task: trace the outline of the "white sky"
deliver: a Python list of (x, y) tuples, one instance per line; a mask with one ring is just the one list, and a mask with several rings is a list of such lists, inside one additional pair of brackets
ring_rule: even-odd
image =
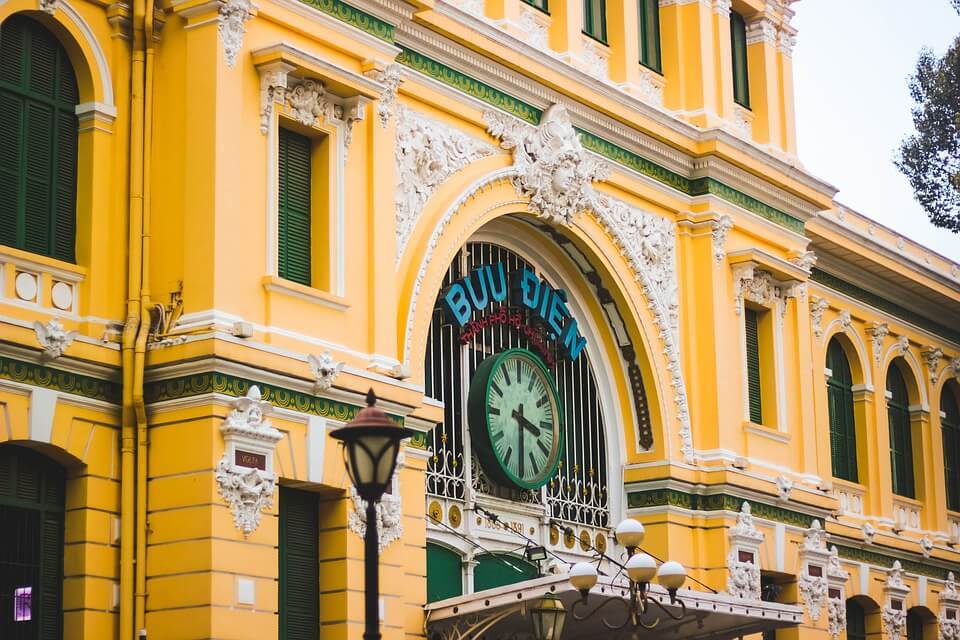
[(933, 226), (914, 198), (908, 181), (891, 162), (902, 138), (913, 130), (910, 110), (913, 103), (908, 93), (907, 78), (913, 71), (920, 48), (928, 46), (941, 56), (960, 31), (960, 17), (946, 0), (803, 0), (793, 5), (796, 15), (792, 23), (799, 31), (794, 57), (799, 157), (808, 171), (839, 188), (837, 200), (947, 257), (960, 261), (960, 236)]

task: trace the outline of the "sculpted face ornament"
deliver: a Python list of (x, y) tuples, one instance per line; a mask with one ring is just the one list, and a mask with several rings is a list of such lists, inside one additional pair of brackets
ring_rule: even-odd
[(501, 148), (513, 151), (513, 165), (517, 173), (513, 181), (517, 191), (530, 198), (530, 208), (538, 215), (556, 224), (568, 225), (576, 214), (585, 209), (592, 208), (597, 197), (592, 185), (593, 181), (605, 179), (609, 174), (609, 167), (591, 156), (583, 148), (566, 110), (562, 105), (556, 104), (544, 111), (539, 127), (534, 128), (500, 112), (488, 112), (484, 113), (490, 134), (500, 139)]

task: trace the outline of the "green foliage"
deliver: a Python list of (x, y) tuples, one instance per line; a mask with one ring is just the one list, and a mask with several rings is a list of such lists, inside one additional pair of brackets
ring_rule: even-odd
[[(911, 78), (909, 88), (916, 105), (912, 111), (916, 133), (906, 138), (901, 145), (895, 164), (907, 177), (919, 202), (934, 225), (960, 234), (960, 37), (958, 37), (943, 57), (938, 59), (928, 48), (921, 51), (915, 73)], [(952, 4), (960, 11), (960, 0), (951, 0)]]

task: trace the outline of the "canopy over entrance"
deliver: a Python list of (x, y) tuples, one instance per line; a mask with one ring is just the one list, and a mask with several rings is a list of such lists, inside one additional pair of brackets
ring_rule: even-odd
[[(531, 580), (426, 604), (428, 638), (439, 640), (465, 640), (527, 638), (531, 630), (530, 610), (548, 592), (560, 598), (567, 612), (562, 640), (582, 640), (605, 637), (617, 637), (603, 623), (604, 616), (613, 625), (627, 618), (627, 608), (611, 602), (595, 615), (578, 622), (570, 614), (571, 608), (581, 595), (568, 584), (566, 575), (556, 575)], [(649, 639), (670, 638), (722, 640), (800, 624), (804, 611), (798, 606), (769, 602), (743, 600), (726, 595), (681, 589), (677, 595), (686, 605), (686, 614), (678, 621), (662, 614), (660, 623), (652, 630), (639, 629), (639, 637)], [(577, 613), (591, 612), (612, 598), (622, 598), (629, 604), (629, 594), (625, 581), (602, 577), (591, 591), (586, 606), (578, 605)], [(673, 612), (680, 613), (680, 604), (670, 605), (666, 591), (657, 585), (651, 585), (649, 593)], [(649, 624), (658, 608), (653, 604), (644, 621)]]

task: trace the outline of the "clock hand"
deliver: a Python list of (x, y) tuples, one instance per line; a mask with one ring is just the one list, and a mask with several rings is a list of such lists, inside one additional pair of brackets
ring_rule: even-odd
[[(518, 429), (519, 449), (519, 474), (522, 478), (524, 474), (524, 434), (522, 421), (524, 420), (522, 413), (523, 406), (522, 403), (519, 407)], [(518, 413), (515, 409), (514, 414)]]
[(522, 430), (524, 428), (530, 431), (535, 437), (539, 437), (540, 433), (540, 429), (526, 419), (521, 412), (514, 410), (512, 413), (512, 417), (516, 419)]

